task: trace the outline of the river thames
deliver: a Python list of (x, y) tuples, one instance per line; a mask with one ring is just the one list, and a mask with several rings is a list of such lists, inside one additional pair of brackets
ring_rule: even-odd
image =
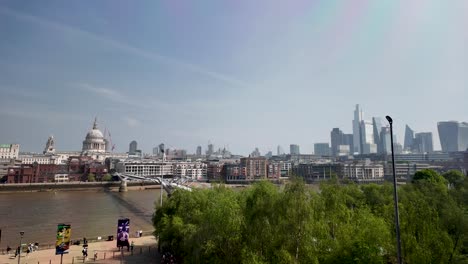
[(116, 235), (117, 223), (118, 218), (130, 218), (130, 233), (134, 237), (136, 230), (153, 231), (151, 219), (155, 206), (155, 202), (159, 203), (160, 192), (159, 188), (150, 190), (134, 190), (122, 193), (97, 190), (83, 191), (74, 191), (62, 190), (54, 192), (36, 192), (0, 193), (0, 209), (1, 249), (5, 249), (8, 245), (13, 248), (19, 244), (20, 231), (24, 231), (23, 243), (29, 243), (50, 244), (55, 242), (57, 223), (71, 224), (72, 232), (72, 240), (87, 238), (95, 238), (99, 236), (105, 239), (110, 235)]

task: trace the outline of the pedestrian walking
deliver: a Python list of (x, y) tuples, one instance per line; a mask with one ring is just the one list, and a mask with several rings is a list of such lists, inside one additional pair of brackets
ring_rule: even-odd
[(83, 257), (85, 259), (86, 259), (88, 255), (87, 248), (88, 247), (84, 247), (82, 251)]
[(139, 232), (139, 237), (142, 237), (143, 231), (141, 229)]
[(11, 250), (12, 249), (8, 246), (10, 245), (8, 245), (6, 250), (8, 255), (9, 253)]
[(134, 247), (134, 241), (132, 241), (130, 247), (130, 248), (133, 253)]

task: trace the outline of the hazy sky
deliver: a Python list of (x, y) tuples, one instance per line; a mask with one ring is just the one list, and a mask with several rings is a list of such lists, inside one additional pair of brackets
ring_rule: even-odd
[(443, 120), (468, 121), (468, 0), (403, 0), (303, 1), (247, 0), (225, 1), (216, 0), (190, 1), (170, 0), (150, 1), (0, 1), (0, 143), (21, 143), (21, 151), (42, 151), (49, 135), (55, 135), (58, 150), (81, 150), (82, 142), (94, 119), (98, 117), (100, 128), (109, 130), (117, 151), (128, 151), (129, 141), (136, 140), (144, 153), (160, 143), (194, 152), (197, 145), (202, 145), (204, 151), (209, 140), (217, 147), (227, 146), (233, 153), (248, 154), (257, 146), (263, 154), (270, 149), (275, 153), (278, 143), (288, 152), (290, 143), (299, 144), (303, 153), (311, 153), (315, 142), (329, 142), (331, 128), (340, 127), (345, 133), (351, 133), (354, 106), (359, 103), (363, 107), (365, 119), (390, 114), (394, 119), (398, 142), (403, 142), (404, 125), (409, 124), (416, 132), (433, 131), (436, 150), (440, 148), (436, 123)]

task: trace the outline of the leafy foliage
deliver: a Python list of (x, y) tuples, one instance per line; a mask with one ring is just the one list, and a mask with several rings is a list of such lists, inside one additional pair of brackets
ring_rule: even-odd
[(111, 181), (112, 180), (112, 176), (110, 174), (106, 174), (102, 176), (101, 180), (104, 181)]
[[(321, 184), (319, 192), (311, 188), (300, 179), (294, 178), (287, 185), (279, 187), (268, 182), (259, 182), (239, 192), (219, 185), (207, 190), (176, 191), (162, 207), (157, 207), (152, 219), (162, 248), (173, 253), (180, 262), (189, 263), (396, 263), (396, 248), (393, 201), (393, 186), (389, 184), (379, 185), (340, 184), (337, 180)], [(413, 183), (398, 187), (403, 258), (405, 263), (468, 263), (468, 218), (467, 213), (468, 181), (453, 171), (443, 177), (434, 171), (426, 170), (414, 176)], [(447, 182), (456, 187), (449, 190)]]
[(90, 172), (87, 176), (87, 181), (90, 182), (95, 182), (96, 180), (95, 174), (91, 173)]

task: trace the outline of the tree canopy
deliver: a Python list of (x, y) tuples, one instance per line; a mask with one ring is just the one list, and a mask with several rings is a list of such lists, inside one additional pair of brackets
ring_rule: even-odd
[[(248, 188), (239, 191), (220, 185), (214, 186), (210, 189), (196, 189), (191, 192), (178, 189), (161, 207), (157, 206), (153, 219), (155, 233), (163, 250), (169, 251), (183, 263), (397, 263), (392, 188), (391, 184), (375, 185), (343, 184), (337, 181), (322, 183), (319, 192), (305, 184), (301, 179), (295, 178), (283, 187), (267, 182), (259, 182)], [(466, 200), (468, 183), (465, 177), (440, 176), (436, 171), (427, 170), (413, 177), (413, 183), (398, 187), (403, 259), (405, 263), (468, 263), (468, 222)], [(447, 182), (456, 182), (460, 187), (448, 190)]]

